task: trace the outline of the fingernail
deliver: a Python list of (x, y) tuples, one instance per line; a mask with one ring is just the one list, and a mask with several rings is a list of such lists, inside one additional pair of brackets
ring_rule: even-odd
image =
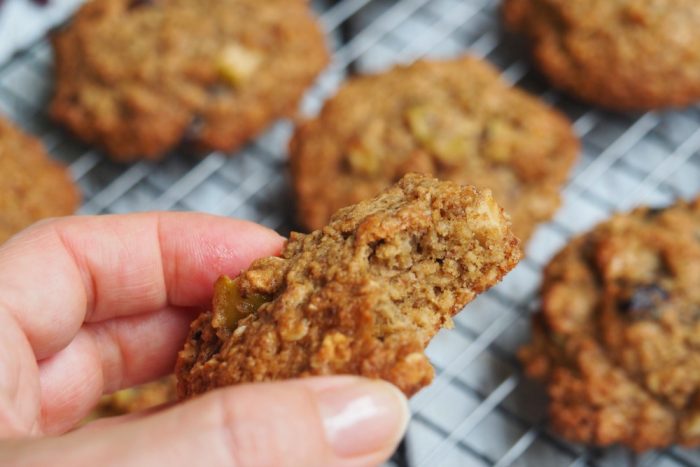
[(336, 455), (342, 458), (352, 458), (374, 453), (381, 450), (394, 447), (400, 440), (407, 427), (409, 416), (406, 398), (396, 387), (386, 382), (359, 380), (354, 383), (322, 391), (317, 396), (327, 438)]

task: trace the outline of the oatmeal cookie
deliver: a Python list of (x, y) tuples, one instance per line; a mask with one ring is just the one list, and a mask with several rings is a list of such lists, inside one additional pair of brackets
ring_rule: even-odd
[(478, 294), (492, 286), (518, 262), (520, 246), (502, 209), (496, 204), (490, 192), (411, 174), (375, 198), (338, 211), (327, 226), (308, 235), (293, 233), (280, 256), (257, 260), (235, 280), (223, 276), (216, 284), (212, 312), (203, 313), (193, 324), (185, 348), (181, 351), (176, 368), (179, 397), (188, 397), (216, 387), (237, 383), (274, 380), (315, 375), (354, 374), (391, 381), (409, 396), (430, 382), (434, 371), (423, 351), (432, 336), (443, 326), (451, 326), (451, 317)]
[(668, 107), (686, 106), (700, 99), (700, 49), (697, 45), (700, 40), (700, 3), (696, 0), (505, 0), (503, 7), (505, 22), (510, 29), (528, 37), (532, 43), (534, 59), (541, 70), (555, 86), (585, 101), (614, 110), (645, 110)]
[(559, 192), (576, 157), (579, 143), (565, 117), (529, 95), (506, 84), (493, 67), (475, 58), (463, 57), (447, 61), (420, 61), (408, 66), (400, 66), (381, 74), (355, 78), (345, 84), (336, 96), (326, 103), (319, 116), (300, 125), (290, 143), (291, 169), (300, 222), (307, 229), (317, 229), (324, 225), (337, 209), (374, 196), (409, 172), (422, 172), (440, 178), (491, 189), (496, 200), (511, 216), (515, 233), (525, 243), (538, 223), (549, 219), (560, 205)]
[(0, 192), (0, 244), (18, 231), (43, 218), (73, 214), (80, 202), (79, 191), (72, 181), (66, 169), (58, 163), (50, 159), (39, 140), (25, 134), (0, 116)]
[(529, 375), (547, 382), (550, 401), (550, 417), (555, 430), (570, 440), (597, 445), (623, 444), (637, 451), (660, 448), (676, 443), (691, 446), (700, 445), (700, 202), (699, 198), (691, 202), (680, 201), (665, 209), (640, 208), (628, 214), (619, 214), (585, 234), (573, 239), (545, 268), (542, 295), (542, 311), (535, 315), (533, 342), (520, 350), (519, 355)]
[(170, 376), (151, 382), (147, 383), (131, 388), (124, 389), (102, 397), (98, 405), (89, 416), (87, 421), (105, 417), (121, 415), (142, 411), (176, 400), (175, 380), (174, 376)]
[(69, 25), (53, 37), (56, 60), (56, 88), (50, 114), (86, 142), (102, 145), (116, 160), (127, 161), (143, 157), (154, 160), (182, 142), (197, 150), (234, 150), (259, 133), (273, 120), (294, 113), (300, 98), (329, 59), (323, 35), (305, 0), (161, 0), (94, 0), (82, 6)]

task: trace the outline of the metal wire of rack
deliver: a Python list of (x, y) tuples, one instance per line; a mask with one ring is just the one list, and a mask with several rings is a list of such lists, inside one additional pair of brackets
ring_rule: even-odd
[[(575, 233), (586, 229), (616, 211), (642, 203), (665, 204), (678, 197), (690, 197), (700, 192), (700, 106), (668, 113), (612, 114), (576, 102), (550, 89), (530, 67), (523, 45), (502, 32), (498, 18), (498, 2), (491, 0), (341, 0), (314, 2), (335, 54), (333, 63), (308, 94), (301, 108), (313, 114), (347, 74), (379, 70), (423, 56), (448, 57), (467, 51), (499, 65), (505, 78), (537, 95), (567, 113), (583, 142), (583, 151), (564, 192), (564, 205), (553, 221), (541, 227), (530, 242), (525, 260), (498, 286), (479, 298), (455, 319), (456, 329), (438, 334), (427, 351), (436, 365), (436, 381), (411, 400), (413, 418), (403, 452), (392, 460), (395, 465), (428, 466), (585, 465), (700, 466), (700, 452), (675, 448), (646, 454), (633, 459), (622, 448), (592, 449), (567, 443), (548, 430), (543, 389), (523, 377), (513, 352), (528, 339), (530, 313), (536, 309), (541, 267)], [(0, 67), (0, 111), (40, 137), (55, 157), (68, 163), (84, 194), (83, 214), (114, 213), (159, 209), (194, 210), (249, 219), (286, 233), (294, 226), (285, 166), (286, 142), (292, 130), (291, 122), (280, 122), (233, 157), (217, 152), (198, 158), (175, 153), (160, 162), (139, 162), (128, 166), (110, 162), (97, 150), (82, 145), (46, 120), (44, 110), (51, 91), (51, 52), (47, 40), (40, 40)]]

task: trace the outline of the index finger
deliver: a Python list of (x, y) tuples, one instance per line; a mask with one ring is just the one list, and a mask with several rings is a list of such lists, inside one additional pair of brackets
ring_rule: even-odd
[(68, 344), (83, 323), (159, 310), (166, 306), (187, 307), (206, 305), (211, 295), (213, 282), (221, 274), (236, 275), (256, 258), (278, 253), (284, 240), (273, 231), (248, 222), (195, 213), (145, 213), (140, 214), (56, 219), (36, 225), (0, 247), (0, 308), (10, 312), (25, 333), (37, 359), (45, 358)]

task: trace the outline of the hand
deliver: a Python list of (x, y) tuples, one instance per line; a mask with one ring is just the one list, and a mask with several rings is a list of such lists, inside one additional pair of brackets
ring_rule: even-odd
[(212, 284), (220, 274), (236, 275), (255, 258), (278, 253), (284, 240), (268, 229), (249, 223), (199, 214), (156, 213), (115, 216), (67, 218), (43, 221), (0, 245), (0, 465), (73, 465), (262, 466), (354, 466), (379, 464), (390, 455), (404, 431), (408, 418), (405, 398), (391, 385), (348, 376), (245, 385), (217, 390), (195, 399), (153, 413), (128, 415), (103, 420), (69, 431), (86, 416), (102, 394), (158, 378), (171, 372), (191, 321), (211, 300)]

